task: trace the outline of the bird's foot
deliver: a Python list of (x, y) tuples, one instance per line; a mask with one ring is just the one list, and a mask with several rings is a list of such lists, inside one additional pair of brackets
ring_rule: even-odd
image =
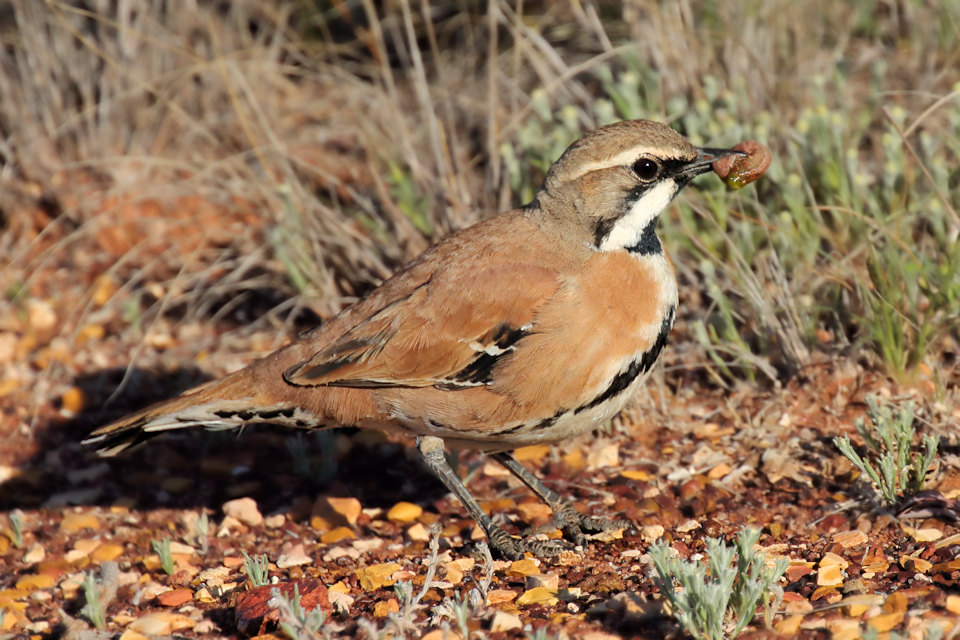
[(545, 540), (533, 537), (520, 538), (512, 536), (497, 526), (487, 532), (491, 547), (495, 549), (504, 557), (511, 560), (523, 559), (528, 551), (536, 557), (550, 557), (558, 555), (563, 551), (573, 549), (574, 545), (569, 541), (562, 539)]
[(583, 546), (585, 542), (585, 533), (598, 533), (630, 528), (634, 525), (630, 521), (622, 519), (608, 518), (589, 516), (582, 514), (568, 504), (564, 504), (555, 510), (551, 521), (551, 525), (561, 530), (566, 538), (570, 540), (577, 546)]

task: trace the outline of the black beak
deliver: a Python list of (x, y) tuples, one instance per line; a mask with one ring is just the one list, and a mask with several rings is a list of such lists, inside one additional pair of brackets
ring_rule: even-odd
[(709, 172), (712, 168), (712, 163), (723, 157), (733, 155), (745, 156), (747, 154), (741, 151), (731, 149), (709, 148), (697, 148), (698, 156), (684, 168), (683, 172), (689, 179), (701, 174)]

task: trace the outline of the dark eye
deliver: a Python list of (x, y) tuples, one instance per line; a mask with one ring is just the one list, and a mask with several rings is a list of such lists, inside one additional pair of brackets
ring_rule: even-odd
[(661, 168), (660, 164), (654, 159), (647, 157), (642, 157), (634, 163), (633, 168), (636, 175), (643, 181), (652, 181), (659, 175)]

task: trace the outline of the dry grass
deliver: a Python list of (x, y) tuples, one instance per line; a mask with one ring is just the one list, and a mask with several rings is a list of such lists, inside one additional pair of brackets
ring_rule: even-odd
[[(158, 0), (114, 6), (16, 0), (8, 5), (0, 59), (0, 184), (3, 196), (0, 277), (10, 305), (83, 286), (80, 302), (61, 314), (61, 333), (67, 337), (113, 310), (136, 333), (165, 317), (175, 323), (221, 319), (287, 334), (305, 307), (327, 317), (446, 232), (518, 203), (517, 172), (534, 187), (542, 167), (578, 132), (623, 113), (610, 88), (643, 116), (671, 120), (703, 142), (729, 144), (750, 135), (766, 138), (783, 162), (760, 192), (735, 199), (693, 194), (665, 230), (691, 297), (688, 310), (714, 320), (684, 336), (698, 354), (683, 361), (725, 385), (745, 371), (775, 381), (808, 365), (825, 332), (833, 336), (827, 350), (840, 351), (879, 340), (870, 334), (870, 288), (856, 289), (870, 271), (869, 245), (889, 236), (906, 248), (921, 230), (914, 222), (895, 230), (860, 210), (850, 214), (864, 224), (837, 223), (836, 186), (816, 168), (839, 153), (854, 153), (871, 181), (883, 180), (885, 108), (903, 109), (905, 141), (922, 131), (949, 134), (960, 76), (956, 41), (960, 12), (934, 3), (648, 2), (526, 3), (521, 15), (515, 3), (375, 2), (186, 4), (174, 11)], [(941, 391), (956, 372), (956, 328), (948, 327), (903, 368), (932, 363)], [(801, 125), (819, 112), (857, 122), (850, 139), (816, 140)], [(956, 242), (956, 189), (943, 196), (945, 242)], [(907, 313), (899, 317), (907, 345), (931, 319)], [(796, 178), (802, 217), (773, 198)], [(907, 198), (912, 185), (924, 186), (924, 162), (913, 162), (911, 182), (892, 189), (893, 197)], [(548, 143), (538, 159), (525, 138), (532, 120), (542, 123), (537, 135)], [(115, 286), (97, 287), (77, 272), (105, 274)], [(631, 86), (622, 72), (641, 70)]]

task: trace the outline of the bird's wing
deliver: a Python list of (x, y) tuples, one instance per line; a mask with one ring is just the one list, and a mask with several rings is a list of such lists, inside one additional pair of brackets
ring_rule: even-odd
[(353, 310), (348, 328), (308, 359), (287, 368), (283, 376), (288, 383), (299, 386), (382, 387), (422, 387), (457, 388), (487, 385), (491, 380), (494, 368), (514, 351), (518, 343), (531, 332), (536, 311), (555, 294), (559, 286), (558, 269), (535, 263), (535, 259), (505, 262), (480, 252), (465, 256), (459, 251), (456, 264), (420, 264), (376, 292), (374, 297)]

